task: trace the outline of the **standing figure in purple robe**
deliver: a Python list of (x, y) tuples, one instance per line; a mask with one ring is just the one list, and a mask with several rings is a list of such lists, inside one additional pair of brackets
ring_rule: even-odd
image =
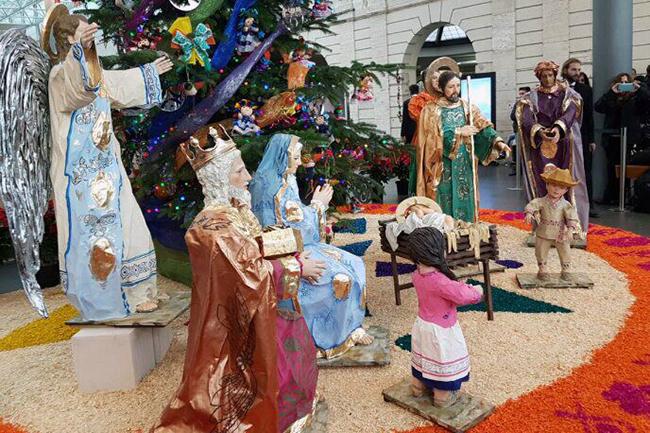
[(583, 235), (585, 235), (588, 228), (589, 203), (585, 177), (582, 144), (580, 131), (583, 107), (581, 96), (563, 81), (557, 81), (559, 66), (551, 61), (542, 61), (536, 67), (534, 72), (540, 83), (538, 87), (521, 98), (517, 105), (516, 115), (519, 131), (527, 192), (529, 201), (547, 195), (546, 183), (539, 177), (545, 166), (550, 163), (561, 169), (568, 169), (579, 184), (567, 192), (565, 198), (576, 207)]

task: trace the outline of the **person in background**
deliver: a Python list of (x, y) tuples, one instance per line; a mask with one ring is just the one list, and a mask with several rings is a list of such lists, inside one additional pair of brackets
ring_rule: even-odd
[(579, 83), (588, 86), (590, 89), (591, 87), (590, 81), (586, 73), (582, 72), (581, 71), (578, 81)]
[(425, 91), (426, 71), (426, 69), (425, 69), (420, 72), (420, 77), (417, 83), (416, 83), (418, 87), (418, 93)]
[(414, 136), (417, 128), (417, 124), (415, 120), (413, 120), (409, 114), (409, 110), (408, 109), (411, 98), (419, 93), (419, 86), (416, 84), (409, 86), (409, 90), (410, 96), (403, 104), (402, 116), (401, 133), (402, 140), (409, 145), (411, 143)]
[(638, 74), (635, 68), (632, 68), (631, 77), (632, 81), (637, 81)]
[(619, 185), (616, 173), (616, 167), (620, 160), (620, 139), (619, 130), (623, 127), (627, 127), (627, 149), (631, 149), (634, 143), (637, 143), (640, 136), (640, 121), (636, 98), (641, 85), (636, 82), (632, 83), (632, 88), (629, 90), (621, 87), (621, 85), (631, 83), (631, 76), (626, 73), (620, 73), (611, 81), (609, 90), (597, 100), (594, 106), (595, 111), (605, 115), (604, 129), (612, 131), (603, 133), (603, 143), (606, 150), (608, 179), (603, 201), (606, 204), (617, 204), (619, 197)]
[(528, 86), (523, 86), (518, 89), (517, 99), (513, 105), (511, 111), (510, 118), (513, 123), (513, 134), (510, 135), (508, 139), (508, 144), (512, 150), (512, 156), (513, 166), (512, 172), (508, 175), (512, 176), (516, 175), (516, 135), (518, 131), (518, 126), (516, 118), (516, 109), (517, 103), (521, 98), (523, 96), (530, 92), (531, 88)]
[(581, 132), (585, 173), (585, 179), (587, 186), (590, 208), (589, 216), (592, 218), (598, 218), (599, 216), (594, 207), (593, 198), (592, 165), (593, 153), (596, 147), (594, 136), (593, 95), (593, 91), (589, 85), (580, 83), (581, 70), (582, 64), (580, 60), (576, 58), (570, 58), (562, 65), (561, 75), (569, 84), (583, 99), (583, 112), (581, 128)]

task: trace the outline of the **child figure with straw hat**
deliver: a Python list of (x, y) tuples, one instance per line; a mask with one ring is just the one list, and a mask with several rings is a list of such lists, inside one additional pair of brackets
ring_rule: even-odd
[(543, 197), (535, 199), (528, 203), (525, 209), (525, 221), (529, 224), (535, 224), (535, 252), (538, 265), (538, 280), (548, 280), (547, 258), (550, 247), (555, 246), (558, 253), (562, 268), (560, 278), (564, 280), (570, 280), (570, 238), (581, 233), (580, 225), (576, 209), (564, 196), (570, 188), (576, 186), (579, 182), (575, 181), (568, 169), (560, 169), (552, 164), (547, 164), (540, 176), (546, 184), (547, 194)]

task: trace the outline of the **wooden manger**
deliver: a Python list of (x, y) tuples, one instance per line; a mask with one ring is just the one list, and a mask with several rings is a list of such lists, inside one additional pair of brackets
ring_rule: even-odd
[[(457, 238), (457, 251), (446, 254), (447, 262), (452, 271), (458, 276), (463, 274), (463, 266), (482, 264), (482, 271), (485, 287), (485, 300), (488, 320), (494, 320), (492, 290), (490, 276), (490, 260), (498, 260), (498, 251), (497, 230), (495, 225), (489, 225), (489, 241), (480, 243), (480, 257), (476, 257), (474, 249), (470, 248), (469, 235), (462, 235)], [(381, 244), (381, 249), (390, 255), (396, 305), (401, 305), (400, 291), (414, 287), (412, 282), (401, 284), (399, 280), (397, 256), (411, 261), (408, 249), (408, 234), (403, 233), (398, 236), (398, 249), (393, 251), (385, 235), (387, 224), (396, 221), (395, 219), (379, 221), (379, 225)], [(446, 234), (445, 236), (446, 246), (448, 241)]]

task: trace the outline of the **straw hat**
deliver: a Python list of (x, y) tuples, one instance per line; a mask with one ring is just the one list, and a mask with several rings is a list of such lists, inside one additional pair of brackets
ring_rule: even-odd
[(408, 198), (400, 203), (397, 208), (395, 212), (398, 223), (403, 223), (405, 220), (405, 215), (410, 208), (415, 205), (421, 205), (425, 207), (430, 208), (438, 212), (442, 212), (440, 206), (433, 200), (427, 197), (417, 196), (419, 197), (412, 197)]
[(439, 57), (430, 64), (427, 69), (425, 79), (425, 88), (428, 94), (434, 95), (436, 92), (433, 86), (433, 74), (443, 68), (450, 70), (456, 74), (460, 74), (460, 69), (456, 61), (449, 57)]
[(555, 165), (551, 164), (547, 164), (543, 172), (540, 176), (545, 182), (564, 187), (569, 188), (576, 186), (579, 182), (575, 181), (572, 176), (568, 169), (558, 169)]

